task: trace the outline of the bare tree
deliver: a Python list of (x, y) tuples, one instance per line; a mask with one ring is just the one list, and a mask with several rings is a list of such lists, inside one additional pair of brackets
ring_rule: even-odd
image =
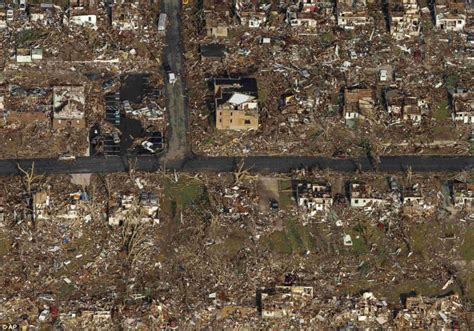
[[(102, 203), (97, 199), (98, 193), (97, 185), (96, 184), (93, 180), (89, 186), (89, 202), (86, 204), (84, 206), (93, 221), (100, 220), (102, 219)], [(109, 201), (107, 201), (106, 204), (106, 213), (108, 216), (109, 208)], [(110, 190), (110, 188), (109, 188), (105, 190)], [(82, 189), (85, 191), (85, 188)]]
[(146, 235), (145, 224), (142, 222), (140, 212), (138, 206), (133, 206), (126, 216), (122, 228), (121, 236), (122, 238), (122, 248), (125, 252), (127, 257), (127, 261), (132, 268), (138, 260), (149, 250), (151, 246), (147, 240)]
[(27, 193), (26, 206), (26, 213), (32, 215), (32, 222), (27, 224), (31, 224), (35, 229), (36, 223), (37, 213), (35, 210), (33, 205), (34, 203), (32, 198), (33, 196), (32, 192), (34, 183), (43, 178), (43, 175), (35, 175), (35, 164), (33, 161), (31, 168), (26, 170), (21, 167), (19, 163), (17, 163), (17, 167), (22, 174), (21, 179), (22, 184)]
[(35, 176), (34, 171), (35, 167), (35, 163), (33, 162), (30, 170), (25, 170), (21, 167), (19, 163), (17, 163), (17, 168), (22, 172), (24, 176), (20, 177), (22, 178), (23, 187), (24, 186), (29, 196), (31, 196), (32, 188), (33, 183), (37, 180), (43, 178), (43, 177), (44, 176), (40, 175)]
[(474, 171), (474, 170), (469, 171), (465, 170), (460, 171), (462, 172), (457, 173), (454, 177), (455, 180), (462, 182), (467, 182), (473, 177)]
[(407, 184), (410, 185), (411, 185), (412, 181), (412, 175), (413, 175), (412, 171), (412, 167), (410, 166), (409, 166), (406, 172), (407, 180)]
[(239, 185), (244, 179), (249, 177), (250, 176), (249, 173), (250, 168), (248, 169), (244, 169), (245, 164), (243, 159), (242, 158), (238, 165), (236, 170), (234, 172), (234, 185)]
[(129, 158), (128, 163), (128, 172), (129, 176), (132, 181), (134, 180), (134, 176), (136, 172), (137, 160), (138, 159), (130, 160)]

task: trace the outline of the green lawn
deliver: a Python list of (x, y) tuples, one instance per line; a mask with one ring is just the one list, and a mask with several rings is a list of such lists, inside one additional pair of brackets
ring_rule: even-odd
[(161, 207), (163, 211), (173, 216), (175, 216), (177, 209), (185, 208), (193, 204), (197, 201), (202, 197), (204, 192), (204, 188), (201, 182), (195, 179), (187, 180), (185, 178), (181, 178), (177, 183), (170, 180), (167, 180), (164, 184), (164, 192), (165, 198), (162, 202)]
[(248, 237), (248, 234), (244, 230), (240, 229), (235, 229), (222, 243), (212, 246), (211, 251), (220, 255), (233, 256), (239, 252), (244, 246), (245, 241)]
[(464, 242), (460, 248), (460, 252), (463, 259), (467, 261), (471, 261), (474, 260), (474, 228), (470, 226), (465, 234), (464, 238)]
[(282, 231), (276, 231), (269, 235), (263, 239), (263, 245), (274, 252), (281, 254), (301, 254), (308, 250), (313, 251), (316, 249), (316, 243), (310, 233), (308, 228), (300, 224), (298, 224), (293, 220), (289, 220), (285, 225), (285, 229)]
[(440, 288), (440, 284), (431, 281), (426, 279), (418, 279), (412, 280), (405, 279), (397, 281), (397, 283), (390, 286), (385, 286), (376, 291), (379, 295), (387, 298), (389, 302), (398, 303), (400, 299), (400, 295), (404, 293), (408, 293), (414, 291), (418, 294), (424, 295), (430, 297), (439, 294)]
[(322, 34), (321, 35), (321, 40), (324, 44), (328, 45), (332, 43), (334, 39), (334, 35), (330, 32), (326, 32)]
[(457, 73), (452, 73), (446, 76), (446, 87), (450, 87), (452, 88), (456, 87), (456, 86), (459, 81), (459, 77)]
[(68, 284), (61, 280), (62, 284), (61, 284), (59, 289), (58, 290), (57, 297), (58, 301), (62, 301), (66, 302), (70, 300), (72, 296), (76, 293), (76, 290), (73, 284)]
[(368, 251), (368, 247), (364, 240), (362, 236), (358, 235), (353, 235), (355, 236), (351, 236), (352, 242), (353, 243), (352, 248), (353, 252), (357, 255), (363, 255), (367, 253)]
[(291, 201), (292, 194), (291, 190), (292, 188), (291, 184), (291, 180), (279, 180), (278, 183), (279, 197), (279, 201), (280, 209), (287, 209), (291, 206), (292, 200)]
[(10, 250), (10, 246), (11, 244), (7, 237), (5, 236), (0, 235), (0, 257), (4, 256), (4, 255), (8, 254), (9, 250)]
[(433, 114), (433, 117), (437, 120), (439, 121), (444, 120), (449, 118), (449, 112), (448, 105), (448, 101), (443, 101), (439, 103), (436, 109)]
[(20, 47), (31, 47), (37, 40), (42, 39), (46, 36), (46, 34), (38, 30), (32, 29), (26, 29), (16, 33), (16, 38), (17, 46)]

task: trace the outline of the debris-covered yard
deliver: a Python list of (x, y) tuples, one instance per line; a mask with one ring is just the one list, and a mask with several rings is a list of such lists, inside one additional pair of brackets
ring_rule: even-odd
[[(159, 4), (146, 4), (139, 6), (132, 4), (115, 4), (110, 7), (106, 3), (86, 2), (66, 4), (28, 4), (28, 11), (13, 8), (14, 16), (0, 32), (2, 48), (0, 52), (0, 132), (3, 138), (0, 148), (1, 158), (51, 158), (126, 153), (157, 153), (163, 150), (167, 124), (167, 118), (163, 88), (161, 55), (164, 45), (164, 35), (156, 31), (155, 20), (160, 11)], [(66, 86), (69, 92), (55, 93)], [(8, 3), (5, 8), (12, 7)]]
[[(473, 251), (472, 210), (453, 201), (452, 186), (460, 194), (455, 183), (472, 183), (472, 174), (439, 174), (428, 176), (407, 173), (402, 176), (297, 172), (290, 175), (260, 176), (241, 169), (233, 174), (136, 173), (109, 175), (38, 176), (28, 168), (22, 177), (1, 178), (2, 216), (0, 240), (2, 296), (1, 323), (18, 323), (23, 317), (30, 325), (80, 323), (85, 327), (102, 323), (132, 327), (147, 325), (152, 328), (175, 325), (179, 328), (242, 325), (257, 328), (271, 325), (307, 327), (342, 326), (352, 322), (359, 326), (378, 325), (374, 318), (382, 312), (367, 315), (368, 321), (353, 320), (349, 312), (354, 301), (363, 300), (361, 293), (370, 292), (384, 308), (388, 315), (382, 326), (416, 322), (415, 311), (407, 309), (409, 320), (395, 320), (389, 312), (403, 307), (404, 298), (422, 294), (425, 302), (454, 293), (460, 296), (442, 300), (455, 300), (454, 309), (433, 305), (434, 313), (447, 314), (447, 322), (438, 317), (428, 323), (457, 323), (468, 326), (474, 291), (472, 283)], [(255, 305), (259, 291), (282, 285), (312, 287), (315, 293), (299, 311), (291, 311), (299, 318), (266, 319), (261, 315), (271, 308)], [(322, 183), (322, 178), (327, 180), (332, 203), (323, 212), (301, 203), (306, 195), (300, 183)], [(370, 188), (357, 195), (354, 183), (370, 183)], [(406, 202), (416, 196), (410, 187), (422, 192), (422, 199), (413, 204)], [(355, 198), (373, 199), (363, 208), (356, 206)], [(401, 201), (397, 192), (405, 192)]]
[[(320, 10), (298, 13), (308, 15), (317, 27), (295, 26), (284, 16), (295, 9), (290, 5), (276, 4), (260, 7), (245, 1), (236, 2), (247, 5), (236, 9), (228, 2), (205, 1), (188, 4), (183, 14), (184, 34), (194, 151), (211, 155), (302, 154), (306, 155), (351, 156), (367, 155), (368, 146), (372, 155), (393, 154), (466, 154), (472, 152), (471, 125), (457, 118), (453, 121), (455, 89), (462, 88), (472, 92), (472, 58), (469, 54), (470, 45), (465, 38), (469, 33), (440, 31), (433, 26), (427, 5), (420, 4), (422, 10), (416, 14), (420, 24), (419, 33), (399, 39), (396, 33), (387, 29), (384, 10), (378, 2), (369, 4), (365, 16), (373, 19), (372, 23), (348, 29), (335, 22), (331, 7), (329, 13)], [(222, 77), (251, 77), (256, 79), (258, 87), (258, 127), (247, 130), (235, 125), (233, 129), (219, 129), (216, 113), (219, 92), (212, 79)], [(208, 26), (226, 27), (226, 34), (218, 34)], [(370, 91), (371, 97), (365, 101), (360, 95), (363, 90)], [(254, 17), (261, 17), (259, 25), (252, 24)], [(398, 93), (400, 98), (389, 98), (393, 93)], [(347, 91), (355, 91), (353, 97), (349, 98)], [(369, 104), (362, 108), (362, 101)], [(388, 11), (385, 16), (391, 17)]]

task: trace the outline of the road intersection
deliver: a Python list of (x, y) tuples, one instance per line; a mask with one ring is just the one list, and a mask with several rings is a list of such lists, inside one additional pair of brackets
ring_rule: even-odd
[(105, 157), (92, 156), (78, 158), (74, 161), (62, 161), (55, 159), (0, 160), (0, 175), (13, 175), (19, 173), (18, 165), (23, 169), (29, 169), (34, 165), (36, 173), (101, 173), (124, 172), (129, 171), (132, 167), (138, 171), (157, 171), (161, 169), (170, 169), (195, 172), (203, 171), (222, 172), (234, 171), (243, 161), (246, 169), (257, 172), (286, 172), (300, 168), (327, 169), (346, 172), (365, 171), (397, 172), (409, 169), (416, 172), (455, 172), (474, 168), (474, 156), (446, 156), (436, 155), (426, 156), (414, 155), (392, 156), (381, 156), (376, 165), (370, 158), (350, 159), (335, 159), (322, 157), (298, 156), (260, 156), (238, 157), (209, 157), (192, 154), (189, 138), (189, 115), (183, 59), (183, 46), (181, 38), (180, 1), (172, 0), (162, 0), (161, 8), (168, 18), (168, 23), (166, 35), (166, 45), (162, 58), (164, 66), (168, 67), (178, 78), (175, 82), (166, 84), (165, 92), (169, 114), (168, 147), (164, 155), (140, 155), (130, 156), (126, 155)]

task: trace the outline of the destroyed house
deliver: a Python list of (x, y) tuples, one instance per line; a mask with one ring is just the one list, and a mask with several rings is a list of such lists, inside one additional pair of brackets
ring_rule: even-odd
[(114, 202), (111, 202), (112, 206), (109, 213), (108, 220), (109, 225), (114, 226), (118, 226), (122, 224), (128, 218), (128, 214), (132, 208), (132, 207), (136, 206), (136, 200), (133, 194), (119, 194), (119, 195), (114, 206)]
[(2, 89), (0, 89), (0, 115), (3, 119), (6, 115), (5, 110), (5, 91)]
[(470, 209), (474, 208), (474, 184), (457, 181), (450, 182), (450, 190), (452, 199), (455, 207), (459, 208), (463, 208)]
[(423, 196), (419, 184), (416, 184), (412, 185), (406, 186), (403, 188), (402, 195), (402, 201), (404, 205), (412, 205), (410, 206), (422, 205), (424, 202)]
[(142, 214), (147, 216), (150, 217), (155, 215), (159, 208), (158, 198), (156, 194), (157, 193), (149, 192), (144, 192), (140, 193), (139, 203)]
[(230, 18), (230, 14), (232, 9), (232, 4), (230, 0), (204, 0), (203, 3), (204, 22), (207, 36), (210, 37), (222, 37), (224, 38), (228, 36), (228, 31)]
[(50, 199), (49, 195), (45, 192), (37, 192), (33, 194), (32, 208), (33, 210), (33, 218), (36, 220), (46, 219), (48, 218), (47, 211), (47, 207), (48, 209), (50, 203)]
[(39, 24), (46, 25), (50, 25), (56, 22), (59, 22), (59, 14), (57, 10), (57, 7), (52, 4), (48, 3), (42, 3), (39, 5), (30, 5), (29, 7), (30, 21)]
[(323, 212), (328, 211), (331, 207), (333, 203), (332, 190), (331, 185), (326, 181), (321, 180), (313, 183), (309, 182), (300, 182), (296, 184), (296, 198), (298, 206), (305, 209), (310, 213)]
[(16, 51), (15, 56), (17, 64), (18, 63), (28, 63), (32, 62), (32, 56), (31, 49), (29, 48), (17, 48)]
[(5, 209), (5, 200), (3, 196), (0, 196), (0, 227), (4, 223), (6, 214)]
[(260, 304), (262, 318), (268, 319), (290, 317), (298, 317), (302, 316), (305, 307), (309, 305), (313, 298), (313, 287), (307, 286), (300, 286), (293, 285), (289, 286), (277, 286), (273, 289), (266, 291), (260, 293), (261, 297)]
[(70, 7), (75, 8), (92, 8), (96, 7), (99, 2), (98, 0), (70, 0), (69, 3)]
[[(40, 7), (36, 6), (30, 6), (29, 9), (30, 21), (46, 25), (47, 23), (46, 18), (47, 12)], [(51, 4), (51, 8), (53, 8), (52, 6)]]
[(112, 7), (112, 11), (111, 22), (113, 28), (119, 30), (126, 31), (130, 30), (134, 30), (138, 28), (138, 24), (140, 17), (140, 13), (138, 9), (136, 4), (132, 3), (125, 3), (120, 5), (115, 3)]
[(408, 10), (413, 9), (419, 10), (418, 0), (402, 0), (401, 2), (404, 8)]
[(0, 30), (6, 29), (7, 27), (7, 14), (5, 10), (1, 8), (0, 9)]
[[(466, 33), (466, 43), (465, 50), (468, 54), (472, 54), (471, 55), (470, 59), (474, 59), (474, 31)], [(473, 22), (472, 26), (474, 26), (474, 19), (473, 17)]]
[(125, 221), (134, 222), (146, 222), (153, 219), (155, 222), (159, 219), (156, 218), (159, 207), (159, 202), (157, 194), (153, 192), (141, 192), (138, 199), (134, 194), (119, 194), (115, 202), (115, 206), (112, 207), (108, 219), (109, 225), (116, 226), (122, 225)]
[(396, 330), (419, 329), (442, 330), (450, 329), (455, 330), (459, 330), (459, 329), (454, 322), (459, 318), (459, 310), (464, 309), (462, 304), (459, 301), (459, 296), (456, 294), (440, 298), (432, 298), (419, 296), (411, 296), (406, 298), (404, 306), (404, 309), (400, 310), (394, 319), (394, 325)]
[(304, 12), (314, 12), (318, 10), (319, 6), (319, 1), (315, 0), (301, 0), (300, 3), (301, 11)]
[(205, 13), (205, 25), (207, 36), (212, 37), (222, 37), (224, 38), (228, 36), (228, 25), (225, 21), (225, 20), (216, 19), (212, 13)]
[(263, 25), (267, 20), (267, 13), (264, 6), (259, 6), (259, 1), (243, 0), (235, 0), (233, 6), (235, 14), (241, 25), (247, 26), (251, 28), (257, 28)]
[(466, 24), (466, 12), (464, 0), (436, 0), (434, 8), (435, 14), (435, 23), (437, 28), (443, 31), (462, 31)]
[(405, 96), (403, 100), (402, 117), (404, 121), (411, 121), (411, 122), (416, 124), (421, 123), (421, 121), (423, 113), (423, 109), (422, 107), (423, 103), (420, 104), (420, 103), (416, 97), (409, 97)]
[(310, 12), (297, 12), (287, 11), (287, 14), (286, 21), (290, 26), (295, 27), (300, 27), (308, 29), (312, 29), (316, 28), (317, 24), (317, 20), (315, 18), (314, 14)]
[(43, 56), (43, 50), (40, 48), (17, 48), (15, 56), (17, 64), (18, 63), (30, 63), (34, 61), (42, 60)]
[(247, 26), (251, 28), (258, 28), (262, 26), (267, 20), (267, 15), (266, 13), (262, 11), (256, 12), (249, 12), (245, 11), (243, 12), (238, 12), (237, 16), (241, 24), (242, 25)]
[(469, 38), (470, 40), (469, 36), (473, 37), (472, 36), (474, 33), (474, 8), (472, 8), (472, 9), (469, 15), (468, 15), (464, 29), (466, 33), (468, 38), (467, 42), (472, 44), (472, 37), (470, 41)]
[(345, 120), (362, 119), (372, 117), (375, 105), (375, 99), (373, 91), (370, 89), (363, 89), (359, 88), (351, 89), (346, 88), (344, 92), (344, 97), (343, 116)]
[(461, 122), (467, 124), (474, 124), (474, 92), (469, 91), (457, 88), (451, 95), (451, 107), (452, 119), (457, 122)]
[(385, 199), (383, 195), (372, 188), (372, 186), (366, 183), (362, 182), (349, 182), (349, 195), (350, 203), (351, 207), (355, 207), (357, 208), (381, 205), (385, 203)]
[(221, 60), (225, 57), (226, 53), (226, 49), (224, 44), (215, 43), (211, 43), (209, 44), (204, 44), (200, 46), (201, 61), (208, 60)]
[(81, 313), (70, 317), (61, 316), (61, 320), (65, 320), (65, 324), (70, 327), (67, 329), (111, 329), (113, 325), (112, 314), (112, 310), (100, 310), (102, 309), (86, 310), (82, 310)]
[(409, 121), (414, 124), (418, 124), (421, 123), (422, 118), (428, 110), (425, 100), (416, 97), (404, 95), (403, 93), (395, 89), (387, 90), (384, 93), (385, 108), (389, 115), (397, 119), (397, 120), (402, 119), (405, 121)]
[(84, 204), (85, 204), (89, 201), (89, 197), (87, 193), (83, 191), (80, 191), (76, 192), (70, 193), (68, 199), (67, 198), (68, 203), (66, 208), (66, 212), (62, 215), (57, 215), (60, 217), (72, 219), (80, 217), (82, 212), (84, 211)]
[(86, 128), (85, 113), (85, 90), (84, 86), (55, 86), (53, 89), (53, 128), (58, 129), (68, 127), (72, 127), (80, 129)]
[(420, 32), (421, 27), (420, 23), (419, 8), (416, 2), (417, 1), (413, 2), (404, 0), (402, 1), (396, 1), (390, 2), (390, 31), (393, 36), (397, 39), (402, 39), (407, 36), (409, 37), (414, 36), (418, 36)]
[[(346, 308), (341, 310), (334, 316), (332, 316), (332, 320), (338, 325), (348, 325), (349, 323), (353, 323), (353, 327), (358, 330), (372, 330), (385, 329), (381, 327), (390, 320), (391, 312), (390, 310), (383, 301), (376, 298), (372, 292), (365, 292), (359, 297), (352, 297), (347, 301), (350, 301), (341, 304)], [(378, 327), (370, 327), (375, 325)]]
[(314, 13), (319, 15), (328, 16), (332, 16), (334, 11), (334, 2), (330, 0), (296, 0), (294, 5), (290, 5), (288, 10), (293, 12), (304, 13)]
[(33, 122), (41, 122), (50, 124), (51, 120), (51, 111), (52, 95), (50, 89), (35, 87), (37, 88), (26, 88), (16, 85), (9, 85), (9, 94), (4, 96), (4, 110), (3, 114), (4, 121), (9, 123), (16, 122), (23, 124), (29, 124)]
[(6, 17), (7, 23), (9, 22), (13, 22), (15, 18), (14, 17), (14, 13), (13, 9), (7, 9), (6, 12)]
[(216, 110), (216, 129), (223, 129), (240, 130), (245, 129), (258, 129), (258, 92), (256, 78), (214, 78), (214, 98)]
[(231, 10), (233, 6), (233, 1), (231, 0), (203, 0), (203, 10), (205, 11), (222, 12), (226, 13), (227, 16)]
[(69, 18), (69, 22), (73, 25), (95, 29), (97, 29), (97, 14), (95, 9), (91, 8), (76, 7), (71, 9)]
[(338, 0), (336, 3), (336, 10), (337, 22), (338, 26), (342, 27), (346, 29), (355, 29), (356, 27), (371, 24), (373, 23), (373, 18), (368, 15), (367, 7), (365, 0)]
[(389, 115), (398, 118), (400, 118), (402, 114), (403, 102), (404, 97), (402, 93), (398, 90), (394, 89), (389, 89), (391, 90), (385, 90), (384, 93), (385, 108)]

